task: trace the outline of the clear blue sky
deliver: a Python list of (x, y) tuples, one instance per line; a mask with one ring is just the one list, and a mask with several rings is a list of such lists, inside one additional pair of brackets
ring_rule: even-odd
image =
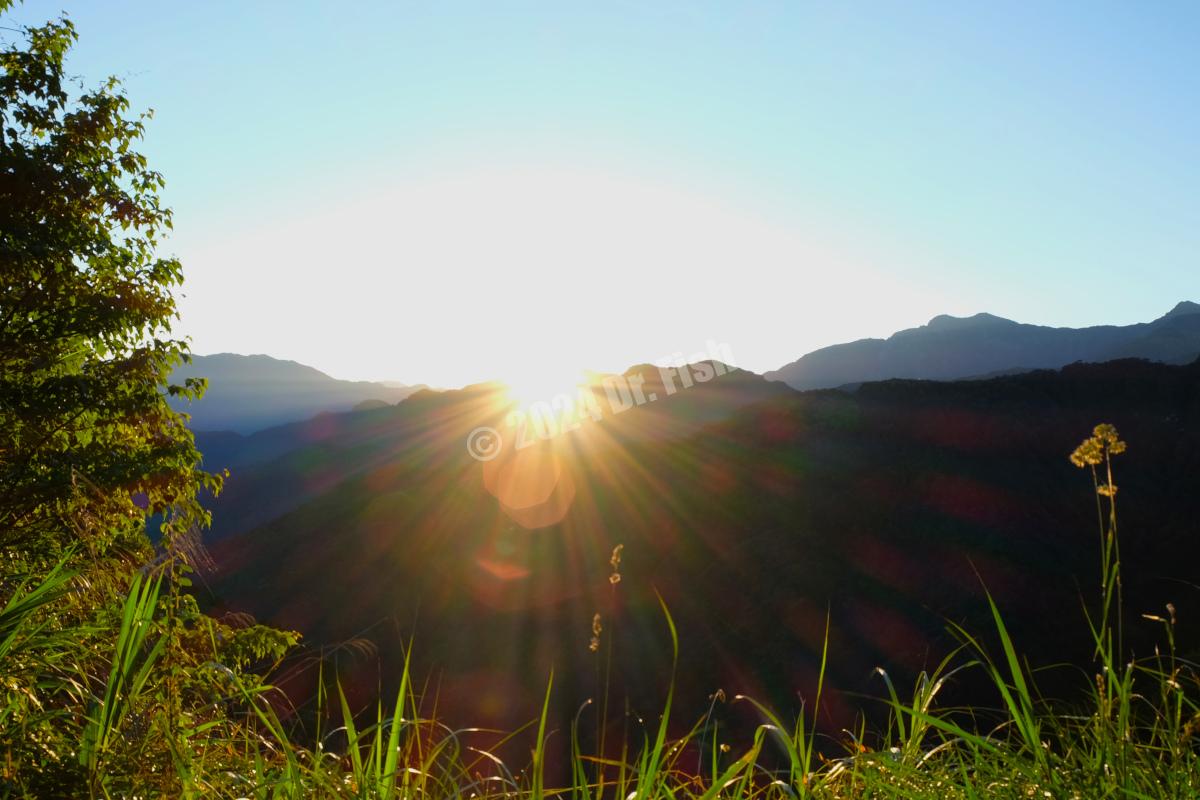
[(822, 345), (918, 325), (938, 313), (990, 312), (1043, 325), (1126, 323), (1157, 318), (1179, 300), (1200, 298), (1200, 2), (963, 3), (289, 3), (32, 2), (12, 11), (9, 24), (47, 19), (65, 6), (82, 36), (70, 66), (93, 84), (109, 73), (123, 77), (134, 105), (157, 110), (144, 149), (166, 177), (178, 231), (167, 247), (183, 258), (188, 277), (182, 324), (198, 351), (265, 352), (310, 363), (337, 376), (460, 384), (546, 364), (612, 369), (724, 341), (748, 369), (768, 370)]

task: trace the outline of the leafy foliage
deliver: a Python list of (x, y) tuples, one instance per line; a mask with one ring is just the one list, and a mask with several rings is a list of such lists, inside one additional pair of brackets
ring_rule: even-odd
[[(221, 693), (259, 691), (260, 682), (249, 669), (279, 660), (298, 635), (257, 626), (233, 628), (201, 615), (186, 591), (199, 529), (209, 522), (197, 494), (220, 491), (223, 476), (204, 473), (185, 415), (172, 410), (167, 397), (197, 398), (205, 389), (202, 378), (168, 386), (168, 375), (186, 356), (185, 343), (170, 336), (181, 264), (156, 252), (172, 218), (158, 196), (164, 180), (135, 149), (149, 115), (132, 116), (119, 83), (111, 79), (95, 90), (73, 92), (63, 62), (77, 35), (70, 21), (63, 20), (24, 30), (20, 40), (0, 48), (0, 545), (4, 547), (0, 571), (0, 738), (5, 792), (48, 796), (111, 793), (149, 770), (163, 790), (187, 786), (192, 749), (186, 744), (198, 725), (237, 726), (226, 706), (211, 703)], [(161, 522), (157, 554), (146, 535), (147, 519)]]
[[(157, 194), (164, 180), (133, 147), (142, 136), (147, 115), (128, 117), (129, 103), (115, 80), (72, 99), (65, 84), (63, 59), (77, 36), (69, 20), (28, 30), (28, 47), (9, 46), (0, 55), (0, 369), (0, 533), (5, 546), (46, 554), (81, 539), (94, 557), (118, 542), (131, 549), (139, 539), (147, 512), (165, 514), (164, 533), (178, 535), (207, 520), (195, 497), (199, 486), (218, 491), (221, 479), (198, 470), (199, 455), (182, 416), (171, 409), (162, 390), (171, 369), (185, 357), (183, 342), (169, 338), (176, 309), (172, 290), (182, 281), (179, 261), (156, 256), (156, 246), (172, 220)], [(170, 394), (196, 395), (204, 389), (202, 380), (166, 388)]]

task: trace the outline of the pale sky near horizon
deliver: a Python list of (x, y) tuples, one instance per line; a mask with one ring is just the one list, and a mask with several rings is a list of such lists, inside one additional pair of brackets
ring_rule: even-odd
[(0, 24), (38, 23), (66, 9), (82, 37), (68, 65), (92, 86), (111, 73), (124, 78), (134, 109), (155, 108), (143, 150), (164, 175), (177, 229), (164, 250), (182, 258), (187, 278), (178, 332), (191, 336), (195, 352), (264, 353), (309, 364), (337, 377), (453, 385), (542, 371), (613, 370), (726, 342), (740, 366), (765, 372), (820, 346), (920, 325), (934, 315), (984, 312), (1049, 325), (1125, 324), (1159, 317), (1180, 300), (1200, 298), (1200, 3), (950, 3), (216, 3), (26, 1)]

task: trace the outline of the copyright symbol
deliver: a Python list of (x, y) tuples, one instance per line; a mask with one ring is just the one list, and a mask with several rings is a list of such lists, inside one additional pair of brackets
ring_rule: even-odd
[(482, 462), (490, 461), (499, 455), (503, 443), (500, 433), (492, 427), (482, 426), (471, 431), (467, 438), (467, 452), (475, 459)]

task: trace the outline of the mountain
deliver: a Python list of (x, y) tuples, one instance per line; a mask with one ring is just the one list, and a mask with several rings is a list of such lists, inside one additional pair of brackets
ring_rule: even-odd
[(363, 403), (393, 404), (405, 398), (418, 388), (369, 382), (356, 382), (337, 380), (311, 367), (262, 355), (241, 355), (224, 353), (206, 356), (194, 355), (190, 364), (181, 365), (171, 376), (171, 381), (179, 385), (188, 377), (206, 377), (209, 381), (207, 394), (199, 402), (176, 401), (174, 407), (191, 415), (191, 427), (197, 431), (228, 431), (246, 433), (293, 421), (306, 419), (323, 412), (348, 411)]
[[(907, 681), (954, 646), (947, 619), (984, 633), (992, 629), (984, 587), (997, 599), (1020, 651), (1038, 653), (1042, 663), (1089, 663), (1090, 643), (1080, 635), (1081, 601), (1093, 601), (1097, 568), (1095, 496), (1089, 476), (1068, 463), (1067, 455), (1098, 421), (1115, 423), (1130, 448), (1116, 463), (1125, 562), (1126, 640), (1139, 652), (1150, 652), (1159, 629), (1139, 618), (1173, 601), (1182, 620), (1200, 618), (1195, 521), (1200, 514), (1200, 362), (1177, 366), (1126, 360), (949, 383), (897, 380), (865, 384), (856, 392), (795, 392), (738, 371), (617, 414), (605, 413), (573, 430), (481, 463), (467, 453), (468, 436), (485, 424), (513, 442), (512, 410), (489, 384), (441, 394), (421, 392), (392, 408), (328, 417), (301, 447), (236, 468), (215, 512), (220, 529), (210, 548), (217, 569), (205, 577), (208, 607), (243, 611), (302, 632), (315, 648), (366, 635), (376, 644), (369, 657), (339, 656), (338, 669), (361, 700), (395, 675), (411, 640), (416, 674), (434, 682), (445, 719), (504, 727), (539, 707), (551, 667), (555, 672), (553, 725), (565, 731), (583, 702), (611, 691), (612, 707), (652, 722), (670, 679), (671, 648), (658, 597), (668, 605), (680, 633), (680, 666), (674, 681), (679, 708), (707, 707), (714, 690), (753, 695), (786, 713), (814, 692), (827, 615), (830, 620), (828, 693), (822, 700), (824, 726), (852, 726), (860, 692), (879, 693), (876, 665)], [(760, 721), (744, 703), (719, 710), (720, 724), (750, 730)], [(291, 674), (285, 686), (299, 703), (314, 680), (314, 667)], [(596, 613), (613, 673), (588, 646)], [(947, 703), (973, 690), (968, 672), (944, 695)], [(1180, 626), (1181, 650), (1194, 656), (1200, 635)], [(619, 582), (612, 582), (611, 555), (620, 544)], [(1039, 678), (1051, 697), (1059, 670)]]
[[(418, 390), (399, 404), (319, 416), (242, 436), (223, 432), (197, 434), (197, 444), (204, 457), (204, 467), (210, 471), (231, 470), (223, 495), (211, 504), (215, 519), (209, 536), (214, 540), (240, 533), (295, 508), (351, 478), (374, 470), (381, 464), (405, 458), (427, 458), (410, 454), (412, 448), (431, 443), (455, 442), (463, 453), (467, 434), (479, 424), (489, 424), (507, 434), (511, 429), (506, 418), (514, 409), (502, 383), (483, 383), (452, 391)], [(619, 377), (640, 380), (644, 397), (657, 399), (624, 412), (606, 414), (605, 435), (623, 441), (672, 438), (688, 435), (710, 423), (727, 419), (745, 406), (794, 393), (791, 389), (742, 370), (720, 367), (727, 372), (717, 380), (698, 383), (688, 390), (668, 390), (657, 367), (637, 365)], [(590, 390), (598, 407), (610, 409), (609, 398), (602, 387), (605, 376), (599, 374)]]
[(816, 350), (764, 376), (779, 381), (801, 390), (827, 388), (893, 378), (948, 380), (1020, 370), (1061, 367), (1078, 361), (1099, 362), (1121, 358), (1141, 358), (1173, 364), (1187, 363), (1200, 355), (1200, 304), (1184, 301), (1158, 320), (1126, 326), (1101, 326), (1078, 329), (1027, 325), (984, 313), (964, 318), (940, 315), (921, 327), (901, 331), (886, 339), (865, 339)]

